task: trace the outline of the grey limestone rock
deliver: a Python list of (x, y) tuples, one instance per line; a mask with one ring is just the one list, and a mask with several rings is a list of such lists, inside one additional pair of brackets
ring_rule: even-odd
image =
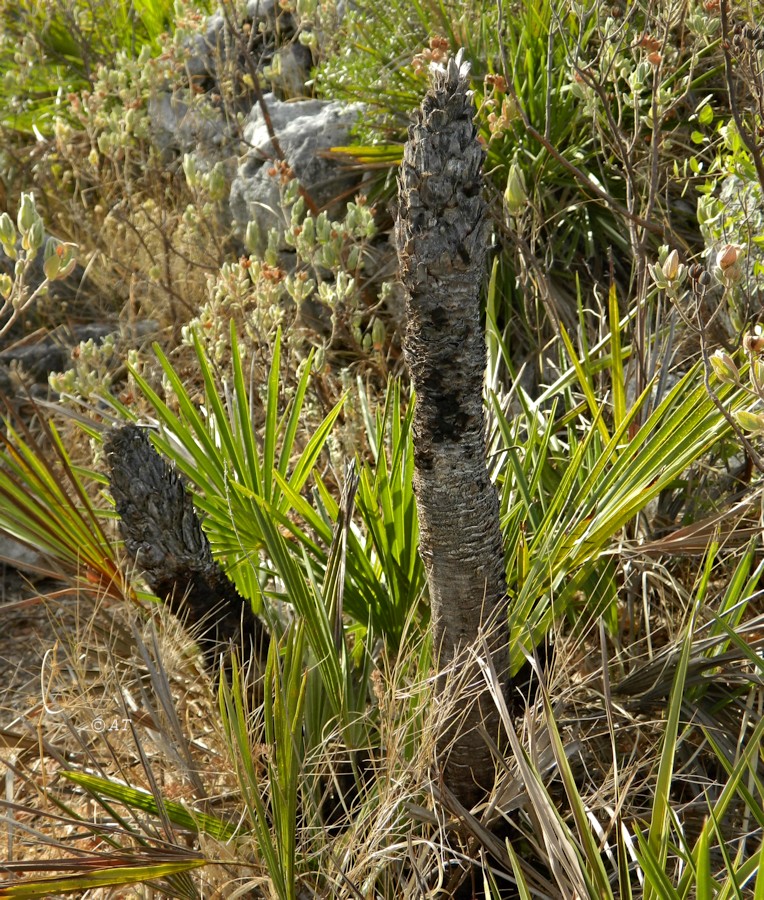
[(164, 153), (188, 152), (202, 148), (205, 156), (217, 159), (225, 158), (231, 150), (235, 132), (224, 120), (221, 114), (212, 107), (190, 106), (177, 94), (167, 91), (154, 96), (149, 100), (148, 113), (150, 118), (152, 137), (157, 147)]
[[(217, 79), (221, 68), (236, 60), (242, 50), (241, 42), (228, 26), (224, 13), (219, 10), (206, 18), (204, 32), (190, 37), (186, 43), (186, 47), (190, 55), (185, 68), (192, 78), (201, 79), (209, 78)], [(277, 18), (281, 29), (294, 29), (294, 21), (290, 14), (280, 8), (276, 0), (248, 0), (246, 8), (246, 18), (255, 34), (273, 35), (277, 28)], [(266, 61), (271, 55), (266, 53)]]
[(28, 545), (20, 542), (6, 534), (1, 534), (0, 539), (0, 561), (3, 565), (24, 571), (34, 572), (38, 570), (45, 570), (50, 568), (50, 561), (44, 554)]
[(190, 37), (186, 46), (190, 55), (186, 65), (187, 72), (191, 78), (202, 78), (215, 77), (220, 54), (224, 51), (226, 41), (224, 16), (220, 11), (212, 15), (206, 20), (204, 34), (196, 34)]
[[(319, 207), (323, 207), (357, 181), (357, 175), (343, 172), (337, 162), (320, 155), (322, 151), (349, 142), (352, 129), (364, 109), (362, 104), (345, 104), (335, 101), (310, 100), (284, 103), (267, 93), (265, 100), (273, 129), (287, 162), (304, 188)], [(231, 187), (230, 206), (235, 223), (243, 230), (249, 221), (256, 220), (263, 235), (270, 227), (284, 227), (283, 217), (280, 213), (280, 192), (279, 177), (268, 173), (277, 157), (267, 124), (259, 106), (254, 106), (244, 129), (244, 139), (249, 147)]]
[(313, 63), (312, 54), (309, 48), (296, 41), (278, 49), (272, 57), (268, 70), (271, 86), (280, 99), (294, 99), (306, 96), (306, 83), (309, 79)]
[(277, 4), (277, 0), (248, 0), (246, 7), (247, 16), (256, 22), (269, 19), (274, 20), (278, 13)]

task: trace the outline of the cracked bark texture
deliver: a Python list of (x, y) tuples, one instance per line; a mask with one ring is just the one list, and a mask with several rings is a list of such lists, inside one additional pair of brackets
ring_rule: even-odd
[(110, 432), (104, 443), (110, 473), (110, 488), (120, 519), (120, 527), (130, 561), (143, 573), (150, 590), (168, 604), (171, 610), (191, 628), (204, 654), (207, 665), (214, 670), (219, 666), (220, 655), (232, 645), (241, 647), (244, 659), (265, 660), (269, 636), (247, 600), (242, 597), (214, 559), (191, 499), (180, 476), (152, 447), (145, 429), (128, 425)]
[(494, 762), (478, 726), (484, 725), (495, 741), (500, 732), (496, 706), (483, 688), (478, 666), (458, 654), (484, 632), (494, 665), (505, 689), (508, 678), (507, 598), (498, 496), (487, 470), (483, 396), (486, 350), (479, 305), (489, 234), (485, 202), (481, 195), (484, 154), (473, 123), (474, 110), (466, 66), (460, 56), (433, 72), (431, 86), (410, 128), (399, 177), (399, 209), (396, 232), (401, 278), (407, 292), (406, 360), (416, 394), (413, 434), (415, 461), (414, 486), (418, 504), (422, 556), (428, 577), (435, 651), (438, 655), (439, 690), (443, 692), (453, 661), (478, 698), (457, 712), (465, 716), (446, 725), (438, 744), (445, 783), (467, 807), (484, 798), (494, 781)]

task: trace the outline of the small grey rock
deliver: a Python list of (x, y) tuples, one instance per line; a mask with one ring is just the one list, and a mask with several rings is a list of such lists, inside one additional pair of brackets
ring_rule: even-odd
[[(357, 175), (343, 172), (335, 161), (319, 155), (321, 151), (349, 142), (351, 131), (364, 109), (363, 104), (344, 104), (337, 101), (307, 100), (288, 103), (277, 100), (271, 93), (264, 97), (272, 127), (288, 163), (301, 183), (318, 206), (325, 206), (359, 180)], [(280, 205), (280, 187), (278, 177), (268, 174), (276, 155), (261, 108), (257, 104), (251, 112), (244, 130), (244, 139), (249, 147), (231, 187), (230, 205), (235, 223), (243, 230), (249, 221), (256, 220), (263, 235), (271, 227), (283, 228), (284, 223)]]

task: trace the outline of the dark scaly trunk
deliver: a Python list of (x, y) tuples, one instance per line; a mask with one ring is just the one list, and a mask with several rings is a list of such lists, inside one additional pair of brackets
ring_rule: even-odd
[(202, 529), (191, 498), (178, 474), (153, 448), (145, 430), (128, 424), (107, 434), (104, 444), (110, 471), (110, 488), (120, 520), (126, 550), (133, 564), (142, 571), (150, 589), (195, 631), (209, 668), (217, 669), (221, 654), (226, 655), (231, 645), (238, 647), (245, 660), (251, 659), (257, 664), (265, 660), (269, 638), (264, 626), (212, 556), (208, 540)]
[[(468, 68), (457, 58), (433, 73), (432, 84), (410, 129), (399, 178), (399, 211), (396, 230), (401, 275), (407, 294), (406, 358), (416, 395), (413, 435), (415, 456), (414, 485), (418, 503), (422, 555), (428, 575), (435, 651), (438, 655), (441, 691), (449, 668), (460, 650), (473, 643), (481, 631), (486, 634), (493, 663), (503, 682), (508, 678), (507, 600), (498, 497), (487, 470), (483, 391), (487, 347), (480, 317), (479, 300), (489, 236), (485, 205), (481, 192), (484, 155), (473, 124), (474, 108), (468, 86)], [(498, 713), (490, 697), (484, 689), (461, 721), (452, 720), (439, 739), (445, 782), (465, 806), (481, 799), (493, 783), (494, 766), (490, 750), (477, 728), (482, 722), (495, 740), (499, 731)], [(459, 670), (480, 691), (481, 678), (477, 664)]]

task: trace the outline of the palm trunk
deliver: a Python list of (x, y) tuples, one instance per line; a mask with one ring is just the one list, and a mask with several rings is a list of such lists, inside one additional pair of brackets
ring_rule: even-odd
[[(495, 669), (503, 683), (508, 679), (507, 599), (498, 497), (487, 470), (483, 391), (487, 349), (478, 306), (489, 236), (485, 204), (481, 194), (484, 154), (473, 125), (474, 106), (468, 88), (468, 69), (458, 58), (435, 72), (432, 85), (410, 129), (399, 179), (399, 211), (396, 229), (401, 276), (407, 292), (406, 358), (416, 395), (413, 438), (415, 457), (414, 485), (418, 503), (422, 555), (428, 575), (435, 651), (438, 655), (441, 692), (457, 654), (484, 632)], [(490, 750), (477, 728), (482, 723), (496, 739), (499, 729), (497, 708), (483, 688), (477, 663), (460, 661), (459, 677), (467, 676), (478, 695), (478, 702), (470, 702), (465, 718), (448, 723), (439, 739), (445, 782), (466, 806), (481, 798), (494, 782), (494, 766)]]

